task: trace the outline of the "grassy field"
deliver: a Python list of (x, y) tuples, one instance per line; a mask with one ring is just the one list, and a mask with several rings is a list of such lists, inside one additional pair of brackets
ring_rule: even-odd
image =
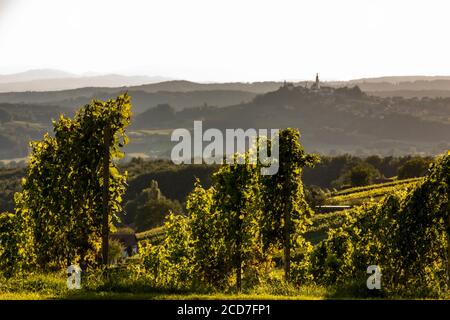
[(94, 284), (89, 283), (80, 290), (67, 290), (65, 273), (42, 274), (34, 275), (23, 278), (18, 277), (6, 280), (0, 280), (0, 300), (31, 300), (54, 299), (142, 299), (147, 300), (151, 299), (160, 300), (226, 300), (230, 299), (239, 300), (256, 300), (261, 299), (265, 300), (284, 299), (325, 299), (335, 294), (332, 290), (316, 286), (304, 286), (296, 288), (283, 283), (281, 270), (275, 270), (270, 284), (264, 283), (249, 291), (244, 291), (238, 294), (232, 291), (227, 292), (187, 289), (169, 289), (153, 288), (150, 283), (146, 283), (141, 280), (134, 280), (127, 279), (125, 285), (115, 286), (108, 286), (98, 283)]
[(173, 293), (143, 292), (139, 293), (121, 292), (111, 292), (103, 291), (97, 292), (80, 290), (77, 292), (69, 292), (54, 294), (39, 293), (33, 292), (11, 293), (0, 293), (0, 300), (62, 300), (60, 299), (69, 300), (316, 300), (327, 299), (327, 294), (321, 294), (320, 289), (311, 288), (295, 295), (254, 294), (236, 294), (214, 293), (210, 294), (194, 293)]

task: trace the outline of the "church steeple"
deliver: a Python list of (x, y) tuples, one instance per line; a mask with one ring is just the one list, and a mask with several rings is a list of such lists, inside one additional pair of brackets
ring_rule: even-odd
[(317, 72), (316, 74), (315, 87), (316, 89), (320, 89), (320, 85), (319, 76)]

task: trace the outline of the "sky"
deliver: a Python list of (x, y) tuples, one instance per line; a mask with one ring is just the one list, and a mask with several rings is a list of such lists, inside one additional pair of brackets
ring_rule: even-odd
[(0, 75), (34, 69), (51, 68), (76, 73), (88, 72), (159, 76), (196, 81), (252, 81), (313, 79), (317, 71), (324, 80), (344, 80), (367, 77), (399, 75), (450, 75), (450, 43), (448, 34), (450, 30), (450, 1), (444, 0), (272, 0), (126, 0), (0, 0)]

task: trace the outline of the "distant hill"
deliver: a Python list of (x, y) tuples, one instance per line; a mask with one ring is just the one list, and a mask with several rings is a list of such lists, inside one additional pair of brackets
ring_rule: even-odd
[[(420, 76), (409, 76), (401, 77), (386, 77), (361, 79), (346, 81), (332, 81), (323, 83), (324, 85), (337, 88), (342, 87), (351, 87), (357, 85), (363, 91), (374, 95), (391, 96), (402, 96), (402, 94), (411, 97), (415, 96), (418, 97), (430, 96), (428, 97), (450, 96), (450, 76), (436, 76), (432, 77)], [(165, 91), (193, 91), (216, 90), (237, 90), (261, 94), (276, 90), (283, 85), (283, 82), (273, 82), (269, 81), (265, 82), (241, 83), (208, 83), (204, 84), (185, 81), (166, 81), (168, 82), (157, 83), (131, 88), (148, 92)], [(294, 85), (299, 86), (310, 87), (313, 81), (302, 81), (293, 83)]]
[(350, 83), (381, 83), (385, 82), (395, 84), (395, 83), (406, 82), (426, 81), (445, 80), (450, 80), (450, 76), (429, 76), (417, 75), (415, 76), (389, 76), (370, 78), (366, 78), (356, 79), (348, 81)]
[(75, 77), (77, 75), (60, 70), (48, 69), (36, 69), (34, 70), (30, 70), (23, 72), (12, 74), (8, 74), (4, 75), (0, 74), (0, 83), (2, 84), (22, 82), (37, 80), (55, 79)]
[[(121, 92), (132, 92), (155, 93), (163, 92), (172, 93), (207, 92), (205, 91), (215, 92), (223, 97), (226, 94), (230, 95), (229, 100), (236, 100), (236, 97), (232, 97), (240, 92), (249, 93), (253, 98), (256, 94), (260, 94), (276, 90), (283, 84), (280, 82), (239, 83), (215, 83), (205, 84), (186, 81), (167, 81), (157, 83), (135, 86), (103, 87), (90, 86), (76, 89), (52, 91), (36, 91), (6, 92), (0, 93), (0, 102), (11, 103), (49, 103), (58, 104), (60, 101), (73, 100), (80, 98), (90, 98), (104, 96), (113, 96)], [(209, 104), (216, 104), (211, 101), (203, 101)], [(211, 97), (214, 94), (210, 93)]]
[(195, 91), (245, 91), (259, 94), (277, 90), (282, 84), (282, 82), (269, 81), (263, 82), (257, 82), (247, 83), (241, 82), (219, 83), (199, 83), (181, 80), (169, 81), (133, 87), (129, 90), (139, 90), (147, 92), (170, 91), (184, 92)]
[(363, 91), (373, 95), (384, 96), (420, 97), (450, 97), (450, 77), (445, 76), (435, 77), (423, 77), (385, 77), (379, 78), (354, 80), (343, 82), (330, 82), (326, 84), (335, 87), (351, 86), (358, 85)]
[(64, 91), (44, 92), (4, 93), (0, 93), (0, 103), (57, 105), (72, 111), (87, 103), (95, 99), (104, 100), (115, 97), (125, 92), (129, 92), (132, 96), (133, 108), (133, 113), (138, 114), (159, 104), (163, 104), (167, 103), (178, 110), (206, 105), (221, 107), (251, 101), (256, 95), (255, 93), (242, 91), (224, 90), (189, 91), (183, 92), (169, 91), (147, 92), (130, 88), (116, 88), (112, 89), (104, 88), (84, 88), (73, 90)]
[(450, 90), (391, 90), (383, 91), (385, 90), (376, 91), (372, 91), (366, 90), (367, 93), (375, 96), (384, 97), (392, 97), (415, 98), (446, 98), (450, 97)]
[[(119, 90), (140, 91), (150, 93), (155, 93), (160, 91), (173, 92), (212, 91), (243, 91), (258, 94), (266, 93), (278, 89), (283, 83), (279, 81), (245, 82), (213, 83), (199, 83), (183, 80), (172, 80), (164, 77), (132, 76), (127, 76), (116, 74), (109, 74), (103, 75), (90, 73), (78, 75), (58, 70), (47, 69), (33, 70), (20, 73), (7, 75), (0, 75), (0, 93), (13, 92), (19, 93), (24, 92), (45, 92), (44, 96), (48, 93), (58, 91), (60, 96), (58, 100), (71, 99), (86, 95), (90, 97), (97, 92), (113, 93)], [(397, 96), (420, 97), (426, 96), (435, 97), (445, 97), (450, 96), (450, 76), (389, 76), (387, 77), (367, 78), (355, 79), (347, 81), (329, 81), (324, 84), (334, 87), (341, 87), (358, 85), (365, 92), (376, 95), (385, 96)], [(293, 84), (304, 86), (312, 85), (312, 81), (301, 81)], [(13, 100), (9, 101), (1, 100), (1, 101), (14, 103), (19, 101)], [(30, 99), (30, 101), (20, 101), (30, 103), (38, 102)], [(48, 100), (40, 102), (52, 102)]]
[(113, 87), (132, 86), (166, 81), (170, 79), (164, 77), (132, 76), (126, 76), (117, 74), (95, 75), (77, 75), (58, 70), (46, 69), (40, 70), (32, 70), (20, 73), (7, 75), (0, 75), (0, 92), (13, 92), (36, 91), (48, 91), (65, 90), (89, 87)]

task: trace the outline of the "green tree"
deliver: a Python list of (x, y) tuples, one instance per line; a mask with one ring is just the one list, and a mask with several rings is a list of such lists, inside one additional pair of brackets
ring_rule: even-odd
[(316, 206), (320, 206), (325, 204), (328, 197), (327, 192), (320, 188), (320, 187), (312, 185), (305, 188), (305, 198), (309, 206), (315, 208)]
[(380, 176), (379, 171), (369, 164), (365, 163), (361, 163), (350, 169), (347, 174), (349, 182), (353, 186), (361, 186), (370, 185), (374, 179)]
[(414, 158), (407, 161), (402, 165), (399, 167), (398, 172), (398, 178), (401, 179), (405, 179), (423, 176), (427, 173), (428, 168), (430, 164), (430, 161), (421, 157), (414, 157)]
[(80, 261), (93, 262), (98, 256), (101, 243), (107, 249), (109, 229), (112, 217), (117, 215), (121, 210), (122, 196), (125, 190), (126, 175), (120, 174), (113, 160), (124, 156), (120, 149), (128, 141), (124, 131), (130, 121), (131, 113), (130, 97), (125, 94), (116, 99), (103, 102), (95, 100), (81, 109), (72, 120), (62, 115), (58, 121), (54, 121), (54, 138), (46, 134), (43, 140), (31, 143), (31, 153), (26, 176), (22, 184), (22, 191), (15, 196), (17, 212), (31, 229), (35, 263), (43, 269), (56, 268)]
[(11, 115), (6, 111), (1, 109), (0, 109), (0, 123), (5, 123), (11, 121), (12, 119)]
[(379, 265), (383, 273), (383, 287), (388, 291), (428, 295), (439, 295), (450, 287), (450, 153), (438, 158), (431, 166), (427, 177), (411, 189), (398, 190), (375, 203), (369, 203), (357, 208), (348, 217), (342, 228), (330, 232), (328, 238), (316, 247), (312, 255), (312, 271), (316, 282), (324, 284), (352, 282), (360, 280), (361, 287), (364, 287), (367, 276), (365, 272), (369, 265)]
[(128, 202), (125, 207), (126, 217), (127, 223), (136, 225), (137, 231), (143, 231), (162, 225), (166, 216), (171, 212), (179, 214), (183, 212), (181, 205), (178, 201), (166, 198), (161, 192), (156, 181), (152, 180), (149, 187), (141, 191), (141, 192), (135, 199)]
[[(231, 165), (223, 165), (213, 176), (213, 186), (215, 191), (213, 195), (213, 211), (219, 212), (220, 218), (224, 223), (222, 231), (224, 244), (226, 252), (231, 260), (231, 265), (236, 275), (236, 287), (238, 291), (242, 289), (242, 274), (247, 272), (252, 264), (251, 261), (261, 256), (261, 237), (259, 228), (261, 213), (261, 209), (259, 181), (259, 168), (255, 165), (248, 164), (248, 154), (243, 155), (236, 155), (234, 158), (235, 163)], [(243, 164), (238, 164), (238, 157), (244, 157)]]
[(32, 245), (32, 237), (28, 223), (27, 218), (20, 215), (6, 212), (0, 214), (0, 274), (7, 276), (11, 276), (15, 273), (23, 270), (32, 264), (34, 257), (34, 251)]
[(193, 242), (191, 238), (189, 219), (182, 215), (177, 215), (170, 213), (166, 218), (164, 225), (165, 233), (162, 243), (158, 245), (154, 245), (147, 241), (140, 243), (140, 252), (145, 269), (150, 272), (150, 276), (156, 286), (167, 286), (173, 288), (185, 288), (191, 283), (194, 275), (193, 248)]
[(186, 207), (190, 221), (192, 235), (192, 239), (194, 244), (194, 255), (195, 267), (199, 281), (200, 281), (212, 286), (221, 288), (225, 287), (228, 282), (228, 276), (230, 272), (230, 267), (225, 242), (224, 234), (226, 226), (226, 221), (220, 211), (214, 209), (213, 198), (215, 192), (214, 188), (204, 189), (197, 179), (194, 189), (188, 196), (186, 203)]
[(109, 256), (108, 261), (110, 261), (110, 263), (116, 262), (120, 262), (121, 259), (123, 255), (123, 252), (125, 249), (124, 245), (118, 240), (112, 239), (110, 239), (109, 242), (109, 253), (108, 251)]
[(279, 132), (279, 169), (277, 173), (273, 175), (263, 176), (262, 181), (263, 187), (262, 191), (263, 205), (263, 226), (264, 244), (267, 249), (271, 245), (283, 248), (283, 258), (284, 264), (285, 280), (289, 282), (290, 276), (291, 248), (296, 243), (302, 240), (298, 238), (306, 231), (306, 226), (311, 223), (312, 212), (309, 208), (305, 200), (302, 179), (302, 168), (308, 166), (312, 166), (319, 160), (316, 156), (307, 154), (300, 143), (300, 134), (298, 130), (288, 128)]

